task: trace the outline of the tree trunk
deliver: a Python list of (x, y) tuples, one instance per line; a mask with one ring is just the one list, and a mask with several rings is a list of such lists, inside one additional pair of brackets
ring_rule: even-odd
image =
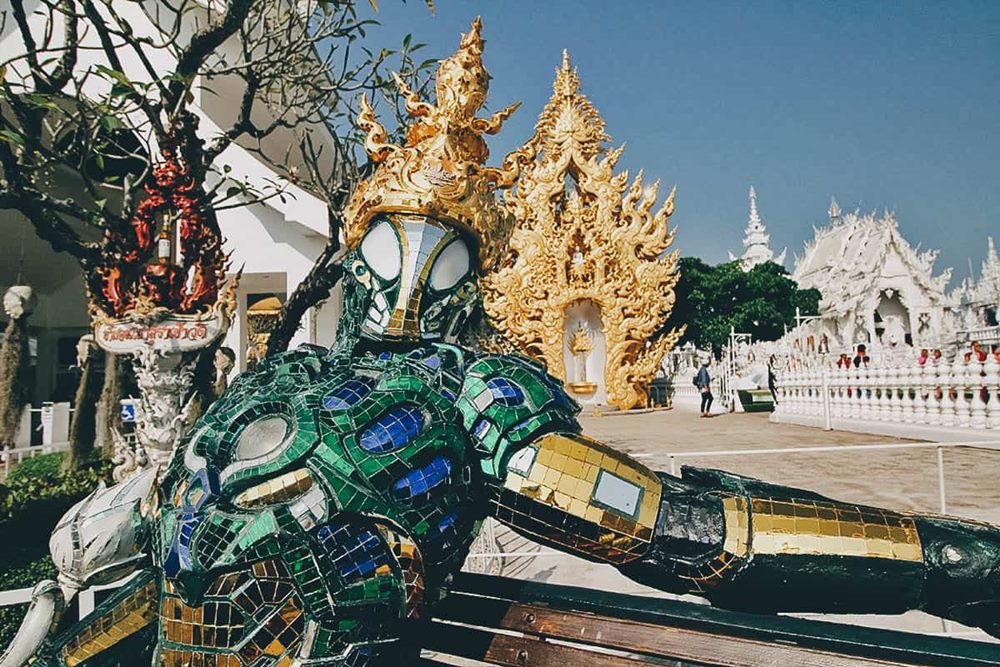
[(69, 450), (63, 465), (64, 470), (77, 469), (90, 455), (94, 450), (96, 435), (96, 418), (100, 402), (103, 383), (100, 374), (95, 370), (96, 362), (95, 356), (101, 354), (96, 346), (90, 352), (90, 356), (82, 365), (82, 371), (74, 402), (74, 414), (70, 425), (69, 440)]
[(127, 374), (131, 372), (128, 357), (111, 353), (105, 353), (105, 370), (97, 415), (97, 425), (96, 444), (101, 450), (105, 457), (109, 458), (113, 455), (114, 443), (110, 430), (120, 422), (121, 403), (127, 384)]
[(27, 317), (17, 319), (11, 318), (5, 329), (3, 342), (0, 346), (0, 448), (13, 448), (21, 420), (24, 407), (29, 403), (30, 389), (30, 377), (28, 359), (28, 346)]
[(345, 193), (328, 209), (329, 241), (305, 278), (295, 289), (286, 301), (280, 312), (278, 323), (270, 333), (267, 350), (268, 356), (285, 351), (300, 326), (302, 318), (309, 308), (328, 298), (333, 287), (342, 277), (343, 269), (335, 260), (340, 250), (339, 234), (342, 223), (340, 211), (346, 201), (347, 194)]

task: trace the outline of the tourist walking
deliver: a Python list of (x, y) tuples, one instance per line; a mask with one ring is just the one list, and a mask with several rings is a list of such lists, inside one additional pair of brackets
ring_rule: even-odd
[(709, 360), (704, 360), (695, 378), (695, 384), (698, 388), (701, 394), (701, 417), (710, 417), (710, 411), (713, 400), (713, 396), (711, 392), (711, 378), (708, 370)]
[(768, 388), (771, 394), (773, 402), (775, 406), (778, 404), (776, 388), (776, 379), (775, 366), (777, 363), (776, 355), (772, 354), (769, 359), (768, 366)]

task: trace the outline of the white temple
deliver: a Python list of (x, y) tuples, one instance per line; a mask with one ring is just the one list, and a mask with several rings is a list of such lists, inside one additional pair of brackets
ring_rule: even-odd
[(971, 276), (962, 282), (953, 294), (953, 299), (958, 302), (961, 315), (960, 328), (966, 332), (973, 332), (980, 329), (995, 327), (1000, 323), (1000, 261), (993, 238), (989, 236), (987, 244), (987, 253), (982, 265), (979, 280)]
[(805, 245), (804, 255), (796, 260), (793, 278), (801, 288), (816, 288), (821, 292), (820, 317), (809, 328), (816, 338), (826, 335), (829, 347), (849, 351), (857, 343), (880, 343), (889, 347), (906, 344), (918, 346), (940, 346), (951, 340), (951, 310), (957, 305), (945, 291), (951, 276), (951, 268), (936, 276), (933, 268), (937, 251), (918, 252), (904, 239), (892, 213), (843, 213), (833, 199), (829, 208), (830, 226), (815, 230), (815, 239)]
[(771, 261), (783, 265), (787, 249), (782, 250), (780, 254), (775, 256), (769, 245), (770, 239), (758, 210), (756, 189), (751, 185), (749, 193), (750, 210), (748, 223), (743, 241), (744, 251), (743, 255), (738, 258), (731, 252), (729, 254), (730, 262), (739, 260), (743, 271), (748, 271), (761, 264)]

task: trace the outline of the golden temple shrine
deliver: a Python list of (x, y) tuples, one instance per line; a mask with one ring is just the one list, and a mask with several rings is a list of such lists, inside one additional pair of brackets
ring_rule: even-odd
[(684, 331), (674, 330), (653, 339), (673, 308), (678, 252), (668, 252), (674, 236), (667, 223), (674, 209), (674, 190), (655, 212), (658, 182), (644, 187), (641, 173), (629, 184), (628, 172), (613, 172), (624, 147), (609, 149), (604, 119), (579, 89), (579, 78), (565, 51), (561, 68), (557, 69), (551, 98), (538, 118), (535, 134), (518, 153), (535, 156), (523, 165), (514, 189), (507, 193), (506, 204), (516, 220), (507, 255), (482, 281), (484, 307), (494, 326), (523, 352), (547, 364), (549, 371), (566, 382), (574, 397), (585, 405), (609, 404), (623, 410), (646, 406), (649, 384), (666, 354)]

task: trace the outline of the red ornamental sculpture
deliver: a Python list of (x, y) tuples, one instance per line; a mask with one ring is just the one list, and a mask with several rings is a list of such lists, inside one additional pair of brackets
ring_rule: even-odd
[[(204, 193), (178, 158), (169, 151), (163, 151), (163, 163), (155, 167), (145, 187), (147, 197), (139, 204), (126, 232), (107, 231), (111, 237), (100, 264), (92, 274), (90, 288), (99, 306), (108, 316), (119, 317), (136, 307), (140, 298), (154, 307), (165, 308), (176, 313), (196, 313), (215, 303), (228, 266), (228, 258), (222, 249), (221, 236), (215, 221), (204, 213)], [(179, 239), (179, 259), (172, 259), (173, 225), (177, 228)]]

